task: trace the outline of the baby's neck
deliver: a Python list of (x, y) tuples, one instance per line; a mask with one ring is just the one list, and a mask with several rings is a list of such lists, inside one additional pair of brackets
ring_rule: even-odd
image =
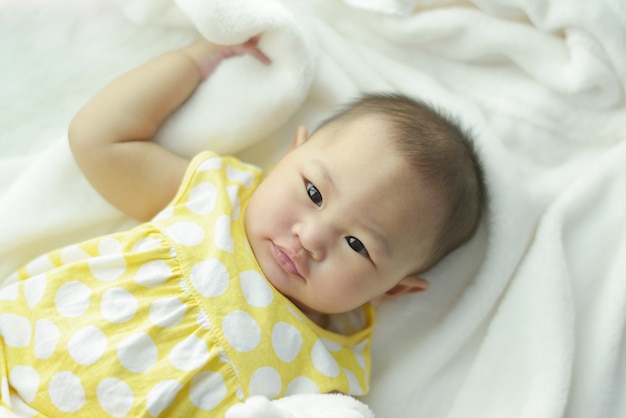
[(328, 326), (330, 321), (330, 317), (328, 314), (324, 314), (315, 312), (309, 312), (303, 311), (303, 312), (309, 319), (322, 328), (327, 329)]
[(331, 321), (331, 315), (314, 311), (307, 308), (291, 298), (288, 298), (299, 310), (313, 322), (317, 325), (327, 330)]

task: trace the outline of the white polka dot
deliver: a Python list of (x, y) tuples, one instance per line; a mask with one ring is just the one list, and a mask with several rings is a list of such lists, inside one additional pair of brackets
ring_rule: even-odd
[(220, 169), (222, 166), (222, 161), (220, 158), (216, 157), (212, 157), (202, 162), (199, 166), (197, 170), (197, 172), (207, 171), (216, 169)]
[(15, 366), (10, 373), (9, 380), (12, 386), (26, 402), (32, 402), (35, 398), (39, 387), (40, 377), (36, 370), (29, 366)]
[(117, 351), (119, 360), (126, 369), (135, 373), (141, 373), (147, 370), (155, 364), (158, 358), (158, 350), (152, 339), (146, 333), (137, 333), (128, 337), (119, 344)]
[(200, 244), (204, 240), (205, 234), (203, 228), (197, 224), (192, 222), (179, 222), (166, 229), (166, 233), (175, 241), (180, 244), (188, 246), (194, 246)]
[(216, 246), (221, 249), (232, 254), (234, 251), (234, 246), (231, 234), (231, 218), (227, 215), (221, 215), (216, 221), (214, 229), (214, 241)]
[(48, 359), (55, 351), (60, 335), (59, 329), (53, 322), (48, 319), (41, 319), (35, 324), (34, 343), (34, 356), (40, 359)]
[(190, 387), (190, 400), (194, 405), (203, 410), (210, 410), (216, 407), (220, 402), (226, 398), (227, 394), (227, 388), (224, 380), (221, 374), (207, 371), (200, 373), (192, 379)]
[(84, 250), (77, 245), (72, 245), (65, 248), (61, 251), (60, 258), (64, 264), (69, 264), (86, 260), (91, 257)]
[(99, 383), (96, 390), (96, 394), (100, 405), (105, 412), (115, 417), (125, 417), (131, 410), (134, 398), (131, 388), (123, 381), (116, 378), (106, 378)]
[(173, 207), (167, 207), (158, 213), (153, 219), (155, 221), (163, 220), (169, 218), (173, 215), (174, 211)]
[(39, 274), (44, 273), (54, 268), (54, 265), (47, 255), (41, 255), (28, 263), (25, 268), (25, 269), (29, 276), (34, 276)]
[(212, 183), (204, 182), (195, 186), (189, 193), (189, 199), (186, 205), (189, 210), (199, 215), (209, 215), (215, 208), (217, 200), (217, 189)]
[(346, 369), (343, 370), (348, 379), (349, 385), (349, 394), (355, 396), (359, 396), (364, 394), (364, 392), (362, 388), (361, 388), (357, 378), (356, 377), (350, 370)]
[(185, 277), (181, 277), (179, 283), (180, 286), (184, 293), (190, 293), (190, 290), (185, 279)]
[(14, 314), (7, 313), (0, 315), (0, 334), (4, 339), (4, 343), (9, 346), (16, 348), (22, 348), (26, 347), (30, 344), (32, 328), (28, 319)]
[(244, 297), (249, 305), (256, 307), (267, 307), (273, 302), (273, 292), (267, 281), (258, 271), (252, 270), (240, 272), (239, 277)]
[(240, 183), (246, 188), (250, 187), (254, 180), (254, 176), (252, 172), (238, 169), (228, 165), (227, 168), (227, 176), (229, 180)]
[(249, 388), (249, 392), (250, 396), (261, 395), (271, 399), (278, 397), (282, 389), (282, 383), (280, 375), (273, 367), (262, 367), (255, 370), (250, 379)]
[(250, 315), (245, 312), (240, 310), (229, 312), (224, 318), (222, 324), (222, 329), (225, 336), (228, 341), (237, 351), (246, 352), (253, 350), (259, 344), (261, 336), (261, 331), (256, 321)]
[(209, 319), (203, 311), (200, 311), (196, 317), (196, 321), (201, 327), (206, 329), (209, 330), (211, 329), (210, 321)]
[(35, 306), (41, 299), (45, 291), (47, 283), (46, 279), (45, 274), (40, 274), (35, 276), (34, 276), (24, 282), (24, 294), (27, 304), (32, 310)]
[(100, 255), (114, 255), (121, 254), (122, 250), (122, 246), (120, 242), (116, 239), (112, 237), (105, 237), (100, 240), (98, 244), (98, 248)]
[(368, 339), (364, 339), (364, 340), (354, 346), (354, 349), (360, 352), (361, 352), (367, 348), (369, 344), (369, 340)]
[(297, 357), (300, 352), (302, 345), (302, 336), (299, 330), (293, 326), (285, 322), (279, 322), (274, 325), (272, 332), (272, 345), (277, 356), (282, 360), (286, 362), (291, 362)]
[(356, 358), (359, 365), (363, 370), (367, 370), (365, 357), (364, 356), (361, 351), (359, 351), (355, 346), (352, 350)]
[(285, 396), (288, 396), (296, 394), (315, 394), (320, 393), (319, 389), (316, 383), (310, 379), (303, 376), (299, 376), (295, 378), (291, 382), (287, 387), (285, 392)]
[(182, 389), (182, 385), (178, 382), (174, 380), (164, 380), (155, 385), (148, 394), (146, 402), (148, 411), (151, 415), (155, 417), (159, 415), (168, 407), (172, 404), (178, 392)]
[(292, 315), (295, 318), (301, 322), (303, 321), (302, 316), (305, 316), (299, 311), (295, 310), (288, 304), (285, 305), (285, 306)]
[(71, 281), (64, 284), (57, 290), (55, 297), (55, 302), (56, 308), (60, 315), (70, 318), (75, 318), (81, 316), (88, 309), (90, 302), (90, 289), (83, 283), (76, 281)]
[(12, 284), (7, 286), (0, 290), (0, 300), (10, 301), (14, 301), (18, 298), (19, 294), (19, 283), (14, 283)]
[(150, 261), (142, 265), (137, 271), (135, 277), (135, 281), (139, 284), (146, 287), (156, 287), (161, 285), (169, 279), (172, 275), (172, 271), (166, 262), (162, 260), (153, 260), (155, 261)]
[(335, 352), (341, 350), (343, 346), (340, 344), (336, 342), (324, 339), (322, 340), (325, 347), (331, 352)]
[(93, 275), (98, 279), (104, 281), (110, 281), (118, 279), (126, 270), (127, 266), (123, 255), (119, 254), (114, 254), (110, 255), (104, 255), (89, 259), (88, 262), (89, 267)]
[(194, 335), (190, 335), (182, 341), (174, 346), (169, 356), (170, 362), (178, 369), (184, 371), (189, 371), (198, 369), (208, 361), (209, 355), (206, 343)]
[(39, 413), (27, 405), (23, 399), (16, 393), (12, 393), (5, 396), (10, 397), (10, 402), (13, 413), (19, 417), (26, 418), (33, 418), (40, 415)]
[(138, 306), (138, 301), (131, 293), (121, 288), (113, 288), (106, 291), (103, 295), (101, 302), (101, 312), (103, 317), (107, 320), (114, 323), (123, 323), (132, 319), (136, 314)]
[(76, 332), (68, 341), (68, 350), (71, 357), (79, 364), (87, 366), (93, 364), (98, 361), (105, 351), (107, 345), (107, 341), (106, 337), (102, 331), (96, 327), (92, 326), (88, 326)]
[(229, 275), (227, 270), (223, 263), (216, 259), (210, 259), (198, 263), (193, 267), (190, 273), (190, 279), (194, 287), (201, 295), (209, 297), (216, 297), (222, 295), (228, 287), (229, 279)]
[(240, 190), (239, 186), (231, 186), (226, 186), (226, 192), (229, 198), (230, 203), (232, 208), (231, 215), (232, 219), (235, 220), (239, 218), (240, 212), (240, 207), (239, 190)]
[(178, 325), (183, 318), (187, 309), (187, 306), (177, 298), (172, 297), (170, 298), (165, 298), (154, 301), (151, 306), (149, 314), (149, 317), (152, 322), (157, 325), (164, 328), (172, 327)]
[(49, 395), (53, 404), (60, 410), (64, 412), (75, 412), (81, 409), (85, 402), (85, 392), (79, 377), (72, 373), (67, 371), (63, 371), (54, 375), (50, 380), (48, 388)]
[(140, 252), (149, 251), (159, 247), (161, 245), (161, 241), (155, 238), (150, 237), (146, 237), (136, 242), (133, 247), (131, 252)]
[(319, 372), (327, 376), (332, 377), (337, 377), (339, 374), (339, 367), (335, 359), (331, 356), (321, 340), (318, 339), (314, 345), (311, 352), (311, 359), (314, 365)]

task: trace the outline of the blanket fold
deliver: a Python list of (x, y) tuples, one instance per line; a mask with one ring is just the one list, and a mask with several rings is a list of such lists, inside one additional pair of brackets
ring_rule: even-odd
[[(261, 36), (260, 47), (272, 61), (271, 69), (249, 57), (238, 57), (221, 66), (197, 91), (195, 95), (167, 121), (157, 136), (156, 141), (189, 157), (206, 148), (209, 143), (212, 149), (225, 154), (237, 152), (254, 144), (283, 125), (302, 104), (308, 92), (314, 70), (315, 59), (310, 38), (299, 25), (288, 3), (277, 0), (258, 2), (248, 0), (218, 1), (177, 0), (171, 4), (134, 1), (130, 3), (118, 2), (118, 6), (132, 19), (154, 24), (176, 20), (180, 26), (184, 20), (180, 18), (174, 19), (169, 16), (182, 15), (192, 28), (211, 41), (220, 44), (235, 44), (242, 43), (255, 36)], [(139, 5), (146, 9), (143, 15), (138, 13)]]

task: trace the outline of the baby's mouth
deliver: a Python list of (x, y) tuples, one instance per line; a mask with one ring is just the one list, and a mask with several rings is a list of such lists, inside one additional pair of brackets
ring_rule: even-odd
[(289, 256), (286, 250), (272, 243), (274, 257), (280, 266), (285, 271), (290, 274), (298, 277), (304, 279), (300, 272), (298, 265), (296, 260)]

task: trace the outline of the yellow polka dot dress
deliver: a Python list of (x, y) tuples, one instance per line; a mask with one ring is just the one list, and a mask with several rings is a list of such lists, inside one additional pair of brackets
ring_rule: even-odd
[(231, 405), (255, 394), (272, 398), (301, 393), (326, 393), (334, 390), (359, 396), (368, 390), (370, 337), (374, 321), (373, 309), (369, 306), (336, 321), (331, 331), (318, 327), (270, 285), (259, 268), (246, 241), (242, 213), (251, 194), (262, 178), (260, 170), (237, 160), (206, 152), (193, 159), (175, 200), (152, 221), (125, 233), (115, 234), (67, 247), (35, 259), (18, 272), (20, 281), (0, 290), (0, 405), (26, 416), (132, 417), (141, 416), (223, 416)]

